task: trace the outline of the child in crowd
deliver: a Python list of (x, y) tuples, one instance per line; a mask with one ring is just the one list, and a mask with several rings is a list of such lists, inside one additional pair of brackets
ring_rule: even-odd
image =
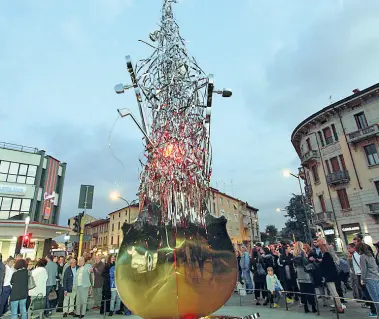
[(270, 302), (274, 304), (274, 308), (278, 308), (279, 306), (278, 304), (281, 297), (281, 291), (283, 291), (283, 288), (280, 282), (277, 277), (274, 273), (274, 271), (272, 267), (268, 267), (267, 270), (266, 280), (267, 286), (267, 290), (271, 292), (270, 298)]

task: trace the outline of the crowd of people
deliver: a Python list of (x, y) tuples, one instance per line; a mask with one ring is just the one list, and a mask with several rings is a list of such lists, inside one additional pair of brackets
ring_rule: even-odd
[[(279, 301), (285, 290), (286, 303), (293, 303), (300, 300), (300, 304), (304, 306), (304, 313), (319, 312), (316, 305), (320, 304), (324, 307), (330, 306), (334, 312), (345, 313), (346, 303), (344, 299), (344, 291), (352, 290), (354, 299), (364, 300), (362, 307), (371, 308), (368, 317), (376, 317), (379, 310), (379, 305), (371, 301), (379, 302), (379, 273), (378, 269), (379, 261), (379, 242), (373, 245), (378, 249), (375, 255), (370, 245), (363, 242), (363, 236), (358, 234), (348, 246), (348, 254), (339, 257), (332, 246), (328, 245), (323, 238), (313, 239), (312, 246), (299, 242), (288, 244), (281, 243), (268, 245), (263, 247), (259, 244), (253, 247), (240, 246), (236, 251), (239, 268), (238, 291), (249, 294), (255, 294), (255, 305), (267, 305), (270, 301), (274, 308), (279, 307)], [(328, 305), (327, 300), (333, 297), (333, 304)], [(316, 303), (316, 290), (321, 303)]]
[(110, 255), (107, 259), (96, 256), (92, 257), (85, 255), (78, 258), (72, 257), (54, 257), (49, 255), (44, 258), (34, 262), (29, 258), (24, 259), (20, 254), (16, 258), (10, 257), (3, 262), (1, 253), (0, 255), (0, 318), (5, 314), (11, 313), (11, 319), (17, 319), (20, 315), (22, 319), (33, 318), (50, 317), (53, 311), (62, 312), (65, 319), (69, 315), (79, 318), (83, 318), (89, 308), (89, 296), (93, 297), (93, 310), (97, 310), (101, 313), (107, 312), (109, 316), (116, 314), (131, 314), (129, 310), (122, 304), (115, 285), (115, 256)]

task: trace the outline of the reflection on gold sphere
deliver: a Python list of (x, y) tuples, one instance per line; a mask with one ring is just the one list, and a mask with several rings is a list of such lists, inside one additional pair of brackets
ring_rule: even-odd
[(181, 318), (198, 318), (211, 314), (222, 306), (230, 297), (234, 289), (237, 277), (237, 266), (233, 246), (226, 230), (226, 221), (225, 217), (215, 218), (209, 215), (206, 216), (206, 229), (191, 223), (185, 223), (175, 227), (158, 223), (150, 224), (141, 215), (133, 225), (123, 224), (124, 237), (116, 264), (116, 285), (121, 298), (125, 305), (134, 313), (146, 319)]

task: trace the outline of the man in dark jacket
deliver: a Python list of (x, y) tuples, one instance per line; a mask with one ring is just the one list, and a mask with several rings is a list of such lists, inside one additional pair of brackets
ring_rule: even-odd
[(2, 255), (0, 252), (0, 296), (2, 295), (3, 281), (4, 281), (5, 273), (5, 265), (3, 263), (2, 259)]
[(94, 305), (93, 309), (100, 309), (102, 297), (103, 280), (103, 276), (102, 275), (104, 270), (105, 264), (101, 261), (100, 256), (95, 256), (95, 263), (93, 268), (94, 278), (94, 286), (93, 293), (94, 301)]
[(77, 273), (78, 265), (77, 267), (77, 262), (75, 258), (71, 258), (70, 261), (70, 265), (65, 271), (63, 278), (63, 286), (64, 296), (63, 309), (64, 313), (63, 317), (67, 317), (67, 312), (71, 315), (75, 315), (74, 311), (76, 292), (74, 285), (75, 280)]

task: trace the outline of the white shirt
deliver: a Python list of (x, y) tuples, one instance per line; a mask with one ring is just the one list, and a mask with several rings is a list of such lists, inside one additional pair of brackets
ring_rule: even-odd
[(14, 270), (6, 264), (5, 267), (5, 275), (4, 279), (3, 286), (11, 286), (11, 280)]
[(33, 278), (35, 282), (36, 286), (34, 289), (29, 290), (29, 296), (37, 296), (39, 295), (46, 296), (46, 284), (48, 279), (48, 275), (47, 270), (43, 267), (38, 267), (31, 271), (31, 273)]
[(360, 260), (360, 255), (356, 252), (354, 252), (352, 258), (353, 268), (355, 275), (361, 275)]

